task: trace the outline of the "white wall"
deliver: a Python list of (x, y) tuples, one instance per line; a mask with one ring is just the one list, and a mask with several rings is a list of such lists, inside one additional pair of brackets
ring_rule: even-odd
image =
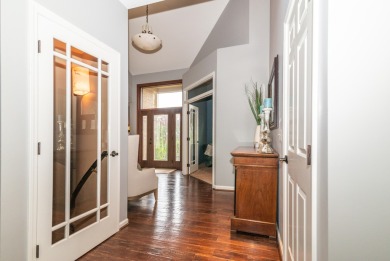
[(328, 49), (328, 92), (329, 106), (328, 110), (329, 130), (328, 142), (329, 146), (328, 156), (329, 162), (328, 184), (329, 198), (329, 260), (390, 260), (390, 254), (390, 209), (389, 205), (390, 193), (390, 176), (388, 154), (390, 143), (390, 122), (389, 111), (390, 83), (389, 63), (390, 57), (389, 17), (390, 1), (378, 1), (328, 0)]
[(188, 70), (186, 69), (182, 69), (180, 70), (168, 71), (156, 73), (136, 75), (137, 76), (131, 76), (131, 84), (129, 88), (129, 98), (130, 114), (130, 118), (131, 134), (137, 134), (137, 85), (139, 84), (159, 82), (175, 80), (180, 80), (183, 78), (183, 74)]
[(317, 211), (313, 220), (313, 225), (316, 221), (317, 230), (313, 238), (317, 240), (317, 261), (327, 261), (328, 259), (328, 177), (328, 85), (328, 1), (317, 1), (313, 3), (313, 50), (314, 54), (313, 59), (313, 96), (315, 97), (313, 103), (313, 117), (314, 115), (313, 125), (317, 126), (317, 131), (313, 133), (313, 145), (316, 144), (313, 149), (313, 183), (316, 188), (313, 192), (313, 203), (316, 197)]
[[(32, 251), (27, 249), (28, 230), (29, 174), (29, 166), (30, 152), (28, 131), (29, 127), (29, 98), (30, 92), (28, 80), (28, 32), (29, 16), (28, 7), (29, 0), (1, 0), (1, 6), (1, 76), (1, 152), (7, 151), (1, 154), (1, 209), (0, 260), (26, 260)], [(125, 159), (127, 158), (127, 92), (128, 81), (127, 74), (128, 69), (127, 52), (127, 9), (117, 1), (103, 0), (99, 1), (87, 0), (83, 1), (71, 0), (67, 1), (63, 0), (52, 1), (48, 0), (39, 0), (38, 2), (111, 47), (121, 53), (121, 138), (121, 156)], [(120, 217), (123, 219), (127, 218), (127, 169), (126, 160), (122, 160), (121, 165), (121, 210)]]

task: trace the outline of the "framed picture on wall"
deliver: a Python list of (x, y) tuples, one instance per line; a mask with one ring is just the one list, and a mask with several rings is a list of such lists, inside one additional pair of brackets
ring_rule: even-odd
[(268, 98), (272, 98), (272, 105), (273, 111), (271, 112), (270, 119), (270, 128), (271, 130), (279, 128), (278, 127), (278, 90), (279, 86), (278, 67), (278, 54), (274, 59), (268, 84)]

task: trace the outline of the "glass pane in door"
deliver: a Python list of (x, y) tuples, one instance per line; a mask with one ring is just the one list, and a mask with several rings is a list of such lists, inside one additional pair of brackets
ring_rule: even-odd
[(147, 160), (147, 127), (147, 116), (143, 116), (142, 119), (142, 125), (143, 123), (142, 132), (142, 160), (145, 161)]
[(180, 153), (181, 145), (180, 147), (181, 142), (181, 138), (180, 140), (181, 134), (181, 114), (176, 114), (176, 118), (175, 119), (176, 123), (175, 140), (175, 147), (176, 161), (180, 161)]
[(196, 159), (195, 156), (195, 120), (195, 111), (193, 110), (191, 110), (190, 117), (190, 124), (189, 128), (190, 128), (189, 132), (190, 138), (190, 142), (191, 158), (190, 160), (192, 164), (194, 164)]
[(65, 128), (66, 112), (66, 61), (58, 57), (54, 57), (53, 97), (53, 131), (53, 185), (52, 216), (52, 227), (65, 222), (65, 205), (66, 191), (65, 187), (66, 179), (66, 132)]
[(154, 135), (154, 160), (157, 161), (167, 161), (168, 159), (168, 115), (164, 114), (165, 115), (154, 115), (154, 126), (153, 124), (154, 131), (153, 129)]
[(108, 76), (102, 76), (101, 79), (101, 166), (100, 170), (101, 176), (100, 201), (100, 205), (105, 205), (108, 201), (107, 195), (108, 193), (107, 188), (108, 190), (108, 151), (109, 147), (108, 132), (108, 105), (109, 107), (108, 100)]
[[(90, 175), (79, 192), (75, 201), (75, 205), (70, 208), (71, 218), (72, 218), (84, 213), (97, 207), (97, 173), (95, 168), (91, 173), (90, 169), (94, 164), (100, 154), (97, 150), (98, 134), (97, 127), (98, 113), (98, 94), (97, 90), (98, 84), (98, 78), (96, 73), (86, 68), (72, 63), (71, 114), (71, 136), (70, 169), (71, 191), (73, 193), (82, 178)], [(77, 95), (75, 89), (80, 87), (85, 91), (85, 95)], [(79, 222), (74, 222), (75, 226), (79, 225)], [(78, 227), (74, 227), (74, 231), (78, 231)], [(80, 74), (75, 74), (76, 70)]]

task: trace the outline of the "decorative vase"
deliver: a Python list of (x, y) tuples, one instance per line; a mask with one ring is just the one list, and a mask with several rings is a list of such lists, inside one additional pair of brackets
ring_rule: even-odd
[(270, 145), (271, 141), (269, 124), (270, 114), (270, 113), (272, 110), (272, 108), (265, 108), (263, 109), (264, 113), (264, 124), (262, 125), (261, 134), (261, 144), (262, 142), (261, 148), (261, 152), (264, 153), (273, 153), (273, 150)]
[(260, 141), (261, 127), (262, 126), (258, 125), (256, 127), (254, 139), (254, 145), (256, 149), (257, 149), (259, 145), (261, 140)]

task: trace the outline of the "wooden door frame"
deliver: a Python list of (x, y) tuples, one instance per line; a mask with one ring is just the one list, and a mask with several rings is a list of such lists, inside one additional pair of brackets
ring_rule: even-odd
[[(137, 84), (137, 120), (136, 118), (137, 126), (137, 134), (140, 136), (138, 160), (139, 163), (142, 163), (142, 148), (143, 144), (142, 133), (142, 111), (157, 111), (162, 113), (162, 114), (172, 110), (172, 108), (150, 109), (145, 109), (141, 110), (141, 90), (144, 88), (152, 88), (162, 86), (180, 84), (182, 85), (182, 81), (183, 80), (180, 79), (176, 80), (157, 82), (153, 82), (149, 83)], [(183, 161), (183, 146), (182, 142), (183, 132), (183, 116), (181, 113), (180, 140), (181, 143), (180, 148), (180, 154), (181, 158), (180, 165)], [(180, 170), (180, 167), (176, 168)], [(149, 154), (148, 157), (149, 159)]]

